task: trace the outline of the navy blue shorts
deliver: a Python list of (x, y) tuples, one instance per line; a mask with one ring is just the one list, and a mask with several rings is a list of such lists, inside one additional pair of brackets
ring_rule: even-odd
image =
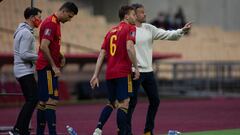
[(44, 102), (48, 101), (49, 97), (50, 98), (57, 100), (59, 99), (58, 92), (58, 77), (56, 77), (55, 78), (54, 73), (50, 67), (46, 67), (46, 68), (37, 71), (38, 79), (38, 95), (39, 101), (43, 101)]
[(130, 74), (128, 77), (125, 77), (113, 79), (107, 80), (108, 94), (109, 92), (108, 98), (111, 103), (117, 100), (120, 101), (127, 99), (132, 93), (132, 79)]

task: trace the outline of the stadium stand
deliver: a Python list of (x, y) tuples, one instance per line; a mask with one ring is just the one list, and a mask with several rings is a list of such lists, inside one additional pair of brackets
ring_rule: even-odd
[[(190, 35), (184, 38), (177, 42), (165, 41), (155, 41), (155, 48), (156, 52), (174, 52), (178, 53), (183, 54), (182, 60), (235, 60), (240, 57), (238, 51), (237, 51), (240, 47), (238, 44), (239, 42), (240, 32), (226, 32), (217, 27), (199, 27), (194, 25)], [(102, 42), (106, 32), (112, 25), (107, 23), (105, 18), (102, 16), (93, 16), (88, 9), (81, 8), (78, 15), (73, 19), (71, 23), (66, 23), (62, 29), (62, 41), (67, 44), (63, 44), (62, 51), (66, 53), (85, 53), (94, 52), (98, 51)], [(23, 20), (22, 13), (25, 7), (29, 6), (31, 2), (27, 1), (8, 0), (2, 2), (0, 6), (0, 16), (3, 16), (0, 22), (0, 38), (1, 48), (0, 52), (12, 52), (12, 33), (20, 22)], [(35, 1), (34, 5), (39, 8), (43, 10), (43, 18), (52, 13), (61, 5), (61, 1), (42, 0), (44, 1)], [(67, 43), (73, 44), (72, 47), (68, 47)]]
[[(67, 53), (68, 64), (63, 71), (65, 75), (61, 78), (67, 84), (67, 88), (74, 89), (74, 83), (80, 80), (87, 80), (89, 79), (93, 69), (93, 64), (87, 65), (85, 63), (92, 63), (96, 60), (97, 54), (99, 50), (106, 32), (114, 24), (108, 24), (104, 16), (93, 16), (89, 9), (82, 7), (76, 17), (74, 17), (71, 23), (66, 23), (62, 29), (62, 39), (63, 43), (62, 52)], [(239, 44), (240, 40), (240, 32), (227, 32), (217, 27), (201, 27), (194, 25), (190, 34), (177, 42), (167, 41), (156, 41), (154, 48), (155, 53), (154, 56), (155, 60), (161, 59), (172, 58), (170, 62), (199, 61), (238, 61), (240, 57), (239, 52), (240, 48)], [(0, 17), (1, 15), (0, 24), (0, 68), (4, 62), (9, 63), (11, 58), (13, 43), (13, 33), (18, 24), (23, 21), (23, 10), (28, 6), (30, 6), (30, 1), (8, 0), (3, 0), (0, 5)], [(51, 14), (58, 9), (62, 2), (61, 0), (40, 0), (35, 2), (33, 5), (43, 10), (42, 19)], [(8, 65), (6, 71), (1, 68), (1, 79), (3, 74), (12, 74), (12, 67)], [(14, 78), (10, 75), (6, 78), (9, 80), (14, 80)], [(154, 64), (154, 68), (158, 71), (158, 64)], [(171, 70), (173, 66), (167, 66), (167, 70)], [(169, 75), (163, 77), (169, 77)]]
[[(85, 9), (80, 9), (79, 14), (73, 19), (71, 24), (67, 23), (62, 29), (62, 37), (63, 37), (62, 41), (73, 44), (77, 44), (79, 47), (73, 47), (74, 49), (69, 49), (66, 44), (63, 48), (62, 52), (70, 51), (73, 53), (80, 53), (98, 50), (103, 38), (106, 30), (107, 32), (108, 25), (106, 22), (104, 17), (100, 16), (93, 16)], [(22, 13), (25, 8), (30, 5), (30, 1), (23, 1), (9, 0), (7, 1), (3, 1), (0, 6), (1, 7), (0, 11), (1, 11), (0, 15), (5, 19), (0, 19), (0, 27), (1, 43), (4, 48), (0, 50), (0, 52), (12, 52), (12, 34), (19, 23), (23, 21), (23, 17)], [(37, 1), (33, 4), (43, 10), (42, 17), (43, 18), (53, 13), (58, 9), (61, 4), (61, 1)], [(82, 45), (86, 48), (91, 48), (85, 50), (81, 48)], [(76, 48), (80, 48), (81, 49), (76, 49)]]
[(211, 60), (212, 61), (216, 60), (217, 61), (224, 61), (239, 60), (240, 56), (239, 51), (238, 51), (240, 48), (239, 44), (240, 40), (239, 38), (240, 36), (240, 32), (228, 32), (224, 31), (217, 27), (203, 27), (193, 26), (193, 28), (189, 36), (187, 36), (183, 38), (177, 42), (161, 41), (156, 41), (154, 46), (156, 51), (165, 52), (176, 52), (182, 54), (182, 61), (199, 61), (203, 60), (207, 61)]

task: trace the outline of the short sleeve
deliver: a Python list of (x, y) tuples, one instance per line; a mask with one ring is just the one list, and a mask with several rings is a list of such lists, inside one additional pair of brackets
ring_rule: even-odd
[(135, 45), (136, 37), (136, 27), (131, 25), (129, 28), (129, 31), (127, 36), (127, 40), (132, 40), (134, 43)]
[(54, 37), (56, 34), (56, 27), (57, 27), (55, 23), (51, 22), (47, 23), (43, 26), (43, 32), (42, 39), (47, 39), (51, 41), (53, 41)]
[(103, 42), (101, 48), (102, 49), (106, 50), (107, 44), (107, 39), (108, 33), (105, 37)]

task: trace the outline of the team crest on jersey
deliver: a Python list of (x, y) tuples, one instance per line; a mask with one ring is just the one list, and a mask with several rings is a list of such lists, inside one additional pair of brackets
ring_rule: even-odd
[(52, 30), (50, 29), (46, 29), (45, 28), (44, 35), (49, 36), (51, 35)]

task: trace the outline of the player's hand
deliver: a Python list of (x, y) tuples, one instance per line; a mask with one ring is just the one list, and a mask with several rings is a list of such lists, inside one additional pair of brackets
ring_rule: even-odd
[(184, 33), (188, 32), (191, 28), (192, 24), (192, 22), (187, 22), (189, 23), (186, 23), (184, 27), (182, 29)]
[(58, 67), (54, 66), (53, 68), (52, 66), (52, 69), (55, 75), (53, 76), (58, 77), (61, 75), (60, 69)]
[(62, 69), (65, 65), (66, 61), (65, 57), (62, 57), (61, 60), (60, 66)]
[(140, 73), (138, 69), (135, 69), (134, 73), (134, 77), (133, 80), (138, 80), (140, 76)]
[(90, 82), (91, 87), (93, 90), (96, 86), (99, 87), (99, 81), (98, 77), (94, 75), (91, 79)]

